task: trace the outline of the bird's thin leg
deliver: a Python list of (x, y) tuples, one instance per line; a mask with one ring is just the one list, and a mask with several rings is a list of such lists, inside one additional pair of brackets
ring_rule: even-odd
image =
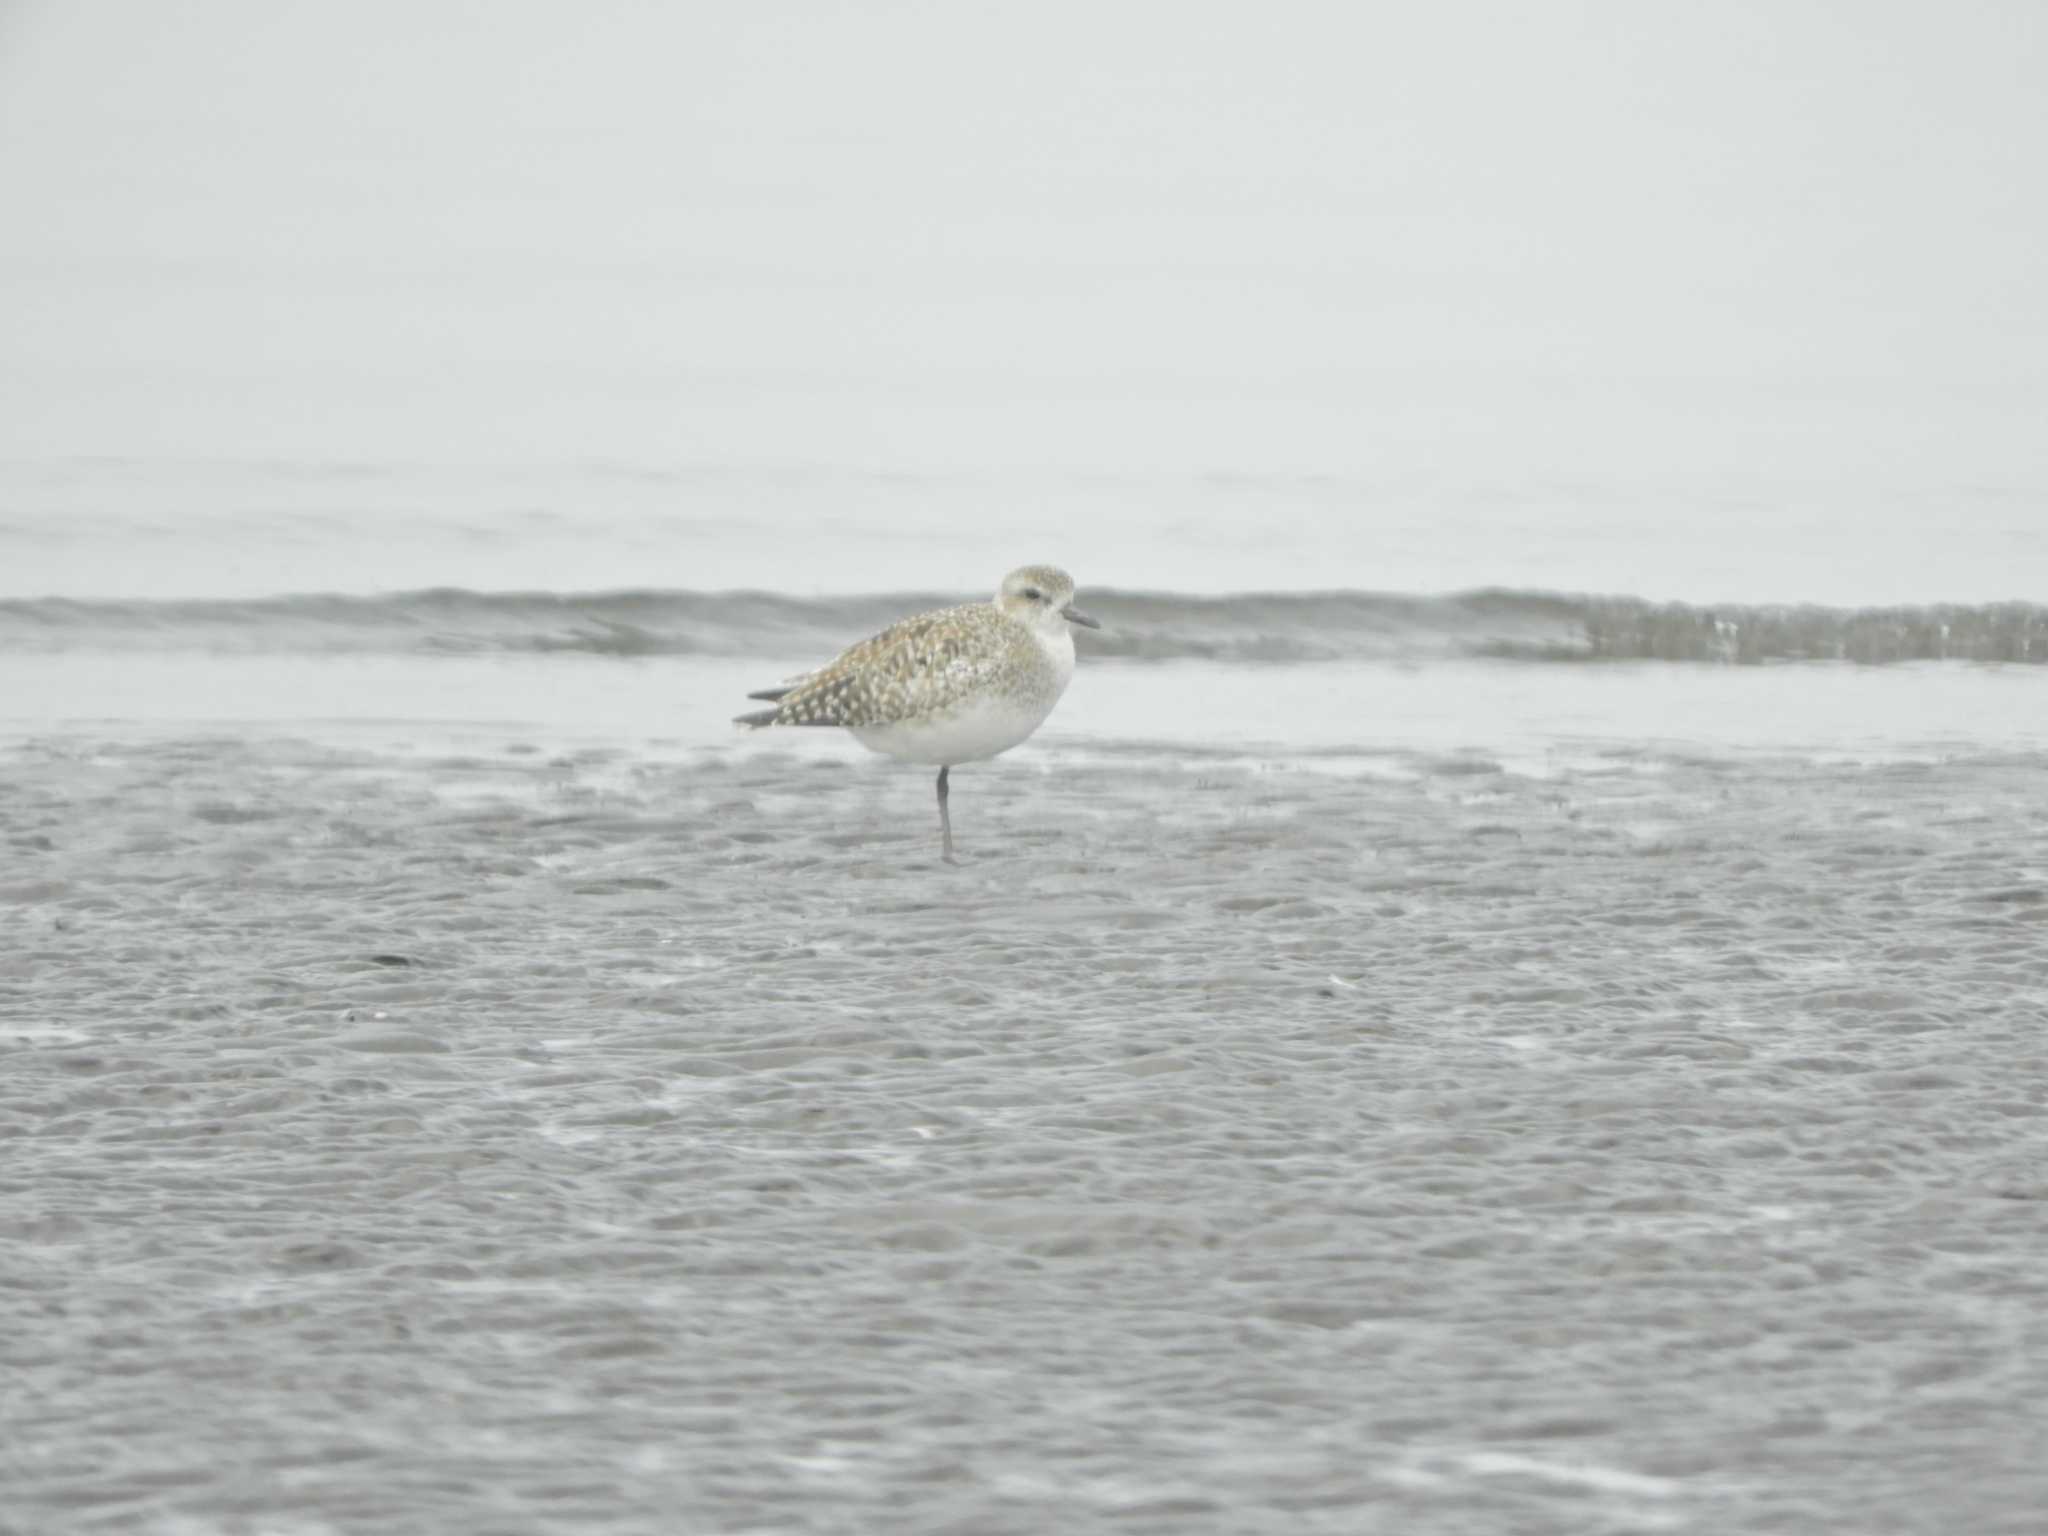
[(948, 804), (949, 790), (948, 777), (949, 765), (941, 767), (937, 780), (937, 797), (942, 827), (944, 859), (947, 863), (955, 862)]

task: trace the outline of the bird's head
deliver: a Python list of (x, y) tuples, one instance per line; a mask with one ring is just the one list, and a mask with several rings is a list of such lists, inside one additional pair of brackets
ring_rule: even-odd
[(1068, 623), (1099, 630), (1100, 622), (1073, 607), (1075, 590), (1072, 578), (1061, 569), (1048, 565), (1030, 565), (1013, 570), (1004, 579), (995, 597), (996, 606), (1007, 614), (1038, 629), (1055, 633), (1063, 631)]

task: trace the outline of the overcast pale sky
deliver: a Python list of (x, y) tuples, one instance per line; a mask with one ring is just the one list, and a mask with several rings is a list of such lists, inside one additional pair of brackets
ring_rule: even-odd
[(679, 464), (1456, 476), (1509, 486), (1539, 476), (1621, 489), (1756, 484), (1795, 496), (1974, 489), (2037, 498), (2048, 485), (2048, 16), (2038, 0), (1333, 4), (791, 4), (69, 3), (47, 0), (0, 12), (0, 454)]

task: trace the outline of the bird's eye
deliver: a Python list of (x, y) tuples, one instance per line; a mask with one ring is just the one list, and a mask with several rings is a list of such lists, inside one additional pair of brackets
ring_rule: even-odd
[(1044, 594), (1038, 587), (1028, 587), (1023, 590), (1023, 595), (1027, 600), (1036, 601), (1043, 601)]

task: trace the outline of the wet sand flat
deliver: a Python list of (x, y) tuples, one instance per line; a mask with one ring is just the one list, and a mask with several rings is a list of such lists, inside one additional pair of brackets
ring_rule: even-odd
[(1479, 756), (1392, 756), (1362, 776), (1189, 756), (1027, 753), (956, 776), (960, 868), (940, 865), (930, 783), (917, 771), (760, 751), (652, 752), (491, 740), (455, 756), (253, 735), (69, 734), (0, 746), (0, 1531), (757, 1532), (2034, 1532), (2048, 1481), (2048, 759), (2020, 754), (1878, 765), (1620, 752), (1528, 777)]

